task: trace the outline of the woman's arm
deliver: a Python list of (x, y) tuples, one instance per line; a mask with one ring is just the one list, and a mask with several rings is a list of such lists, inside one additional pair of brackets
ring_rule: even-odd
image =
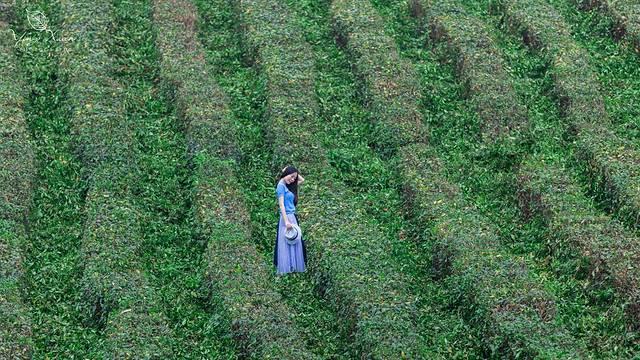
[(284, 202), (284, 196), (280, 196), (278, 199), (280, 211), (282, 215), (284, 221), (288, 228), (289, 223), (286, 213)]
[(304, 182), (304, 178), (299, 174), (298, 175), (298, 184), (302, 184), (300, 183)]

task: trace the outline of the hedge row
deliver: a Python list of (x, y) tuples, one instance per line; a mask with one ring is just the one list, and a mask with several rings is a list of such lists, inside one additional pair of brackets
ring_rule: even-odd
[(434, 239), (433, 270), (436, 277), (443, 278), (449, 289), (452, 303), (461, 309), (465, 318), (476, 326), (486, 341), (487, 350), (492, 356), (556, 358), (571, 356), (585, 356), (585, 347), (571, 336), (565, 329), (554, 324), (556, 313), (555, 301), (537, 280), (533, 279), (523, 261), (503, 251), (497, 231), (487, 220), (477, 214), (479, 210), (465, 202), (459, 189), (445, 180), (446, 171), (441, 163), (428, 148), (413, 146), (403, 150), (402, 173), (413, 181), (404, 183), (404, 193), (411, 206), (414, 217), (421, 220), (420, 229)]
[(194, 173), (193, 208), (198, 234), (208, 241), (206, 278), (211, 291), (222, 300), (222, 304), (232, 319), (231, 330), (238, 343), (239, 355), (244, 358), (267, 359), (310, 359), (315, 357), (305, 347), (298, 330), (291, 319), (291, 312), (280, 295), (273, 287), (272, 269), (267, 266), (251, 241), (250, 220), (236, 176), (238, 140), (226, 97), (207, 70), (204, 58), (204, 50), (197, 37), (195, 26), (197, 22), (197, 10), (189, 0), (174, 1), (158, 0), (154, 2), (154, 20), (157, 30), (157, 43), (161, 56), (161, 74), (167, 93), (175, 94), (176, 108), (185, 124)]
[(638, 239), (619, 223), (608, 216), (598, 213), (588, 199), (583, 195), (578, 180), (566, 174), (570, 173), (557, 160), (539, 155), (528, 159), (522, 165), (518, 178), (518, 201), (522, 212), (528, 220), (540, 215), (548, 232), (549, 246), (553, 252), (568, 252), (572, 258), (577, 254), (588, 266), (584, 269), (575, 268), (584, 272), (595, 286), (603, 283), (613, 284), (619, 291), (627, 305), (626, 312), (635, 325), (640, 319), (640, 254), (637, 249)]
[(110, 75), (115, 68), (110, 52), (115, 45), (110, 29), (113, 24), (114, 9), (110, 4), (85, 1), (61, 2), (63, 18), (62, 37), (69, 40), (63, 43), (60, 68), (68, 81), (73, 131), (89, 183), (86, 205), (86, 221), (82, 244), (82, 260), (85, 267), (81, 282), (82, 306), (86, 312), (87, 323), (103, 330), (107, 339), (105, 351), (114, 358), (133, 357), (167, 357), (171, 352), (166, 343), (171, 336), (165, 315), (160, 312), (156, 294), (149, 286), (141, 269), (139, 250), (141, 239), (141, 215), (134, 203), (131, 187), (136, 178), (136, 157), (131, 123), (127, 124), (123, 104), (123, 87)]
[(32, 193), (35, 163), (33, 149), (23, 111), (25, 91), (14, 52), (14, 39), (8, 25), (10, 7), (0, 17), (0, 231), (0, 359), (24, 359), (32, 357), (31, 324), (27, 309), (20, 296), (21, 279), (23, 271), (21, 248), (26, 240), (26, 224)]
[[(566, 332), (547, 321), (555, 316), (554, 300), (530, 276), (525, 264), (500, 250), (499, 238), (483, 219), (476, 215), (477, 211), (466, 204), (457, 188), (446, 182), (443, 172), (426, 144), (409, 141), (409, 134), (405, 134), (405, 138), (395, 142), (409, 144), (396, 149), (399, 159), (398, 172), (411, 181), (404, 182), (403, 193), (408, 204), (409, 216), (423, 232), (433, 231), (434, 245), (433, 263), (435, 276), (446, 280), (453, 303), (462, 309), (466, 318), (478, 328), (479, 333), (485, 335), (487, 350), (495, 356), (499, 354), (514, 356), (519, 353), (530, 355), (570, 354), (580, 348)], [(391, 40), (382, 33), (383, 23), (373, 7), (366, 1), (340, 0), (333, 3), (332, 12), (336, 25), (338, 39), (348, 41), (345, 45), (354, 58), (355, 66), (366, 65), (356, 71), (366, 78), (364, 91), (368, 97), (377, 103), (375, 107), (371, 104), (372, 118), (378, 121), (391, 121), (375, 111), (381, 108), (392, 108), (406, 101), (402, 96), (379, 96), (377, 90), (385, 79), (378, 72), (396, 74), (397, 93), (411, 92), (413, 88), (402, 88), (403, 84), (415, 84), (417, 76), (402, 70), (411, 65), (401, 60)], [(407, 106), (418, 109), (417, 97)], [(385, 67), (367, 67), (374, 60)], [(426, 133), (426, 127), (419, 123), (420, 133)], [(402, 76), (414, 76), (406, 81)], [(382, 45), (372, 46), (377, 40)]]
[(611, 209), (617, 211), (621, 218), (632, 226), (640, 227), (640, 169), (637, 165), (640, 161), (640, 153), (635, 145), (629, 141), (617, 137), (609, 127), (610, 121), (606, 112), (603, 99), (597, 84), (597, 79), (588, 62), (588, 54), (573, 41), (565, 23), (555, 9), (545, 3), (535, 0), (516, 1), (508, 0), (497, 0), (492, 6), (502, 14), (511, 31), (522, 36), (525, 43), (532, 48), (540, 51), (549, 63), (554, 80), (555, 91), (561, 111), (569, 126), (569, 132), (576, 150), (576, 157), (590, 178), (590, 185), (593, 192), (600, 195)]
[(512, 154), (522, 140), (528, 121), (525, 108), (517, 100), (511, 79), (505, 69), (505, 65), (501, 55), (485, 24), (480, 20), (466, 13), (457, 1), (445, 0), (441, 1), (421, 0), (412, 0), (410, 6), (412, 15), (418, 18), (422, 28), (429, 31), (430, 37), (434, 42), (446, 44), (448, 57), (454, 61), (457, 75), (480, 118), (483, 120), (483, 141), (489, 144), (502, 146), (501, 155)]
[(360, 7), (354, 6), (348, 2), (338, 1), (332, 3), (333, 26), (338, 45), (345, 48), (351, 56), (353, 69), (362, 87), (371, 90), (363, 96), (365, 104), (372, 109), (379, 118), (373, 137), (378, 150), (382, 152), (414, 143), (427, 143), (429, 134), (422, 125), (422, 116), (415, 101), (420, 95), (420, 88), (415, 71), (411, 65), (401, 61), (396, 51), (396, 45), (393, 40), (381, 33), (367, 31), (372, 27), (379, 26), (378, 19), (362, 15), (371, 8), (367, 6)]
[(585, 10), (591, 10), (595, 8), (612, 18), (615, 22), (613, 33), (615, 40), (619, 40), (624, 37), (633, 45), (637, 52), (640, 52), (640, 6), (637, 1), (629, 0), (573, 0), (579, 7)]
[(353, 341), (355, 353), (351, 356), (361, 358), (428, 358), (430, 354), (416, 329), (416, 300), (408, 286), (408, 277), (399, 270), (390, 253), (392, 246), (372, 219), (365, 214), (359, 200), (335, 176), (324, 151), (315, 137), (314, 118), (319, 113), (314, 92), (314, 63), (311, 50), (302, 37), (302, 30), (292, 21), (293, 17), (288, 8), (273, 0), (238, 1), (237, 9), (245, 30), (245, 46), (264, 73), (267, 81), (267, 131), (274, 150), (272, 169), (274, 173), (288, 163), (296, 165), (307, 179), (301, 189), (299, 209), (309, 249), (309, 270), (313, 272), (320, 290), (336, 308), (340, 318), (344, 319), (345, 335)]
[[(629, 248), (637, 241), (622, 229), (620, 224), (603, 215), (599, 215), (581, 192), (577, 184), (556, 165), (548, 160), (527, 158), (524, 165), (519, 169), (518, 176), (519, 181), (516, 185), (521, 212), (527, 221), (536, 214), (542, 214), (544, 218), (549, 240), (547, 246), (554, 255), (565, 252), (579, 252), (588, 262), (591, 268), (587, 271), (593, 282), (600, 283), (611, 280), (628, 299), (629, 304), (628, 309), (632, 318), (637, 316), (637, 287), (631, 277), (635, 272), (632, 260), (637, 257)], [(507, 107), (521, 108), (511, 87), (510, 94), (504, 101)], [(494, 58), (500, 55), (496, 50), (491, 54), (484, 54), (478, 57), (484, 58), (489, 57)], [(487, 34), (486, 30), (479, 27), (469, 34)], [(413, 9), (426, 14), (425, 6), (414, 5)], [(452, 6), (440, 11), (456, 14), (455, 7)], [(465, 36), (455, 33), (450, 36), (456, 39)], [(431, 8), (441, 8), (447, 3), (440, 3)], [(458, 24), (466, 17), (457, 15)], [(496, 74), (501, 69), (493, 69)], [(522, 108), (522, 117), (526, 116)], [(486, 105), (492, 106), (489, 100)], [(584, 224), (582, 219), (588, 219)], [(415, 1), (423, 4), (427, 2)], [(498, 78), (508, 76), (504, 74)]]

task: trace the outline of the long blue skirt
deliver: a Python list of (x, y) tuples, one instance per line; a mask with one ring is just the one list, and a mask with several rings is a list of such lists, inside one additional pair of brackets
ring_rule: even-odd
[[(280, 216), (277, 232), (274, 254), (274, 266), (275, 264), (277, 274), (281, 274), (293, 272), (304, 272), (306, 268), (306, 249), (303, 236), (300, 241), (293, 245), (288, 244), (284, 235), (286, 228), (286, 226), (281, 213)], [(287, 215), (288, 220), (293, 224), (299, 225), (296, 213)]]

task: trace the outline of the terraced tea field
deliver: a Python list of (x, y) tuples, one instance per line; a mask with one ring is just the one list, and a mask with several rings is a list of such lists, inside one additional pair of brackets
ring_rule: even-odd
[[(0, 359), (458, 359), (634, 359), (640, 357), (640, 13), (632, 1), (537, 0), (157, 0), (71, 1), (19, 0), (0, 3)], [(274, 192), (278, 173), (286, 164), (294, 164), (305, 177), (297, 209), (308, 250), (307, 272), (276, 277), (272, 254), (279, 214)]]

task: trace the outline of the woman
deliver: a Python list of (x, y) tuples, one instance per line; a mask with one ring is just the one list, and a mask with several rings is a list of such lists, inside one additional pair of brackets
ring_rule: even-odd
[(302, 240), (292, 245), (287, 242), (285, 236), (285, 230), (291, 228), (293, 224), (298, 225), (298, 221), (296, 212), (296, 208), (298, 197), (298, 185), (304, 183), (304, 178), (298, 174), (297, 168), (291, 166), (287, 166), (281, 171), (276, 188), (276, 196), (279, 207), (280, 216), (276, 239), (274, 254), (274, 265), (276, 266), (277, 274), (283, 274), (291, 272), (304, 272), (306, 267), (306, 249), (303, 238)]

